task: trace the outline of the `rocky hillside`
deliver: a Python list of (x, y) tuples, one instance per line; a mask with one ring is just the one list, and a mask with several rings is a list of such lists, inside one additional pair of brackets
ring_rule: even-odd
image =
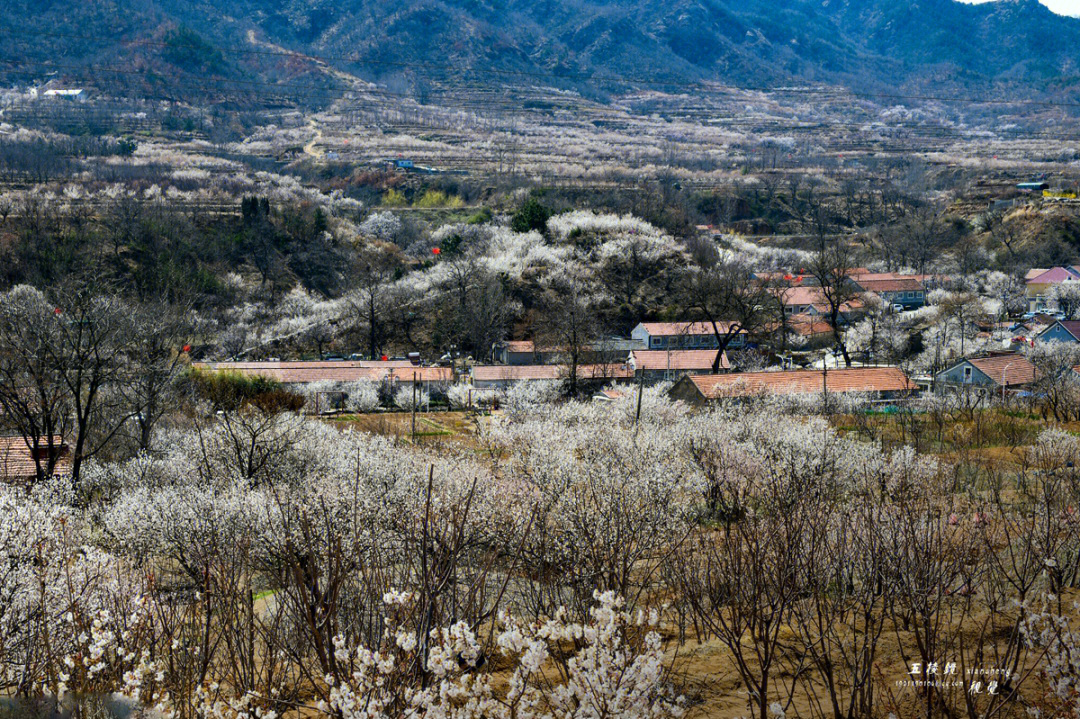
[(9, 0), (0, 22), (0, 68), (9, 82), (47, 76), (51, 72), (75, 75), (85, 66), (127, 68), (131, 73), (96, 72), (95, 82), (132, 87), (154, 85), (184, 91), (192, 76), (277, 82), (318, 76), (304, 63), (269, 54), (251, 54), (250, 31), (264, 42), (330, 58), (333, 65), (375, 80), (417, 79), (436, 82), (537, 83), (571, 86), (623, 85), (594, 79), (615, 76), (641, 86), (712, 79), (749, 86), (810, 82), (842, 84), (853, 88), (964, 89), (1014, 93), (1067, 92), (1080, 85), (1080, 20), (1054, 15), (1035, 0), (1007, 0), (971, 6), (950, 0), (673, 0), (335, 0), (106, 0), (82, 4), (58, 0)]

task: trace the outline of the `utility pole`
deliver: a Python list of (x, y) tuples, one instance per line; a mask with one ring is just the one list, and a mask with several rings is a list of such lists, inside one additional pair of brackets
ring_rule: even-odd
[(827, 367), (828, 359), (828, 355), (823, 362), (823, 410), (826, 415), (829, 415), (828, 402), (827, 377), (828, 365)]
[(642, 400), (644, 380), (644, 367), (639, 372), (638, 393), (636, 406), (635, 425), (639, 424), (642, 405)]
[(412, 403), (411, 410), (412, 412), (411, 423), (412, 444), (416, 444), (416, 416), (417, 394), (417, 374), (414, 370), (413, 376), (412, 391)]

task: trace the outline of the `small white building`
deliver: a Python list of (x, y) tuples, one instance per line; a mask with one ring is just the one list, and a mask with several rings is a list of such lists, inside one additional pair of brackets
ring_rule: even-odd
[(79, 88), (69, 88), (67, 89), (53, 88), (44, 91), (43, 96), (47, 98), (54, 98), (75, 101), (80, 101), (85, 99), (86, 95), (83, 89)]

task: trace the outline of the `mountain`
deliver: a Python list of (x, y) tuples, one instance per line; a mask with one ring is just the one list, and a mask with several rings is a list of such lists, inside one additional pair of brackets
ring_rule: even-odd
[[(769, 86), (781, 83), (833, 83), (856, 88), (1006, 89), (1011, 92), (1072, 92), (1080, 86), (1080, 20), (1055, 15), (1035, 0), (1009, 0), (973, 5), (947, 0), (484, 0), (229, 0), (98, 0), (81, 4), (62, 0), (8, 0), (0, 19), (0, 51), (0, 69), (9, 82), (46, 78), (50, 72), (81, 81), (186, 94), (223, 87), (258, 95), (271, 83), (326, 85), (328, 78), (310, 63), (258, 49), (271, 45), (326, 58), (331, 65), (374, 80), (454, 83), (649, 86), (707, 80), (747, 86)], [(252, 35), (265, 45), (251, 45)]]

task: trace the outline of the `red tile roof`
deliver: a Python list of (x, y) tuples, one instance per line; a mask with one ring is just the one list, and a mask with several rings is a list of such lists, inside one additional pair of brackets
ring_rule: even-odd
[(508, 352), (521, 353), (531, 353), (535, 351), (535, 346), (533, 341), (529, 340), (524, 340), (520, 341), (508, 341), (503, 344)]
[(244, 375), (268, 377), (284, 384), (303, 384), (324, 381), (344, 382), (365, 381), (380, 382), (389, 378), (399, 382), (412, 382), (414, 375), (421, 382), (448, 382), (452, 380), (452, 369), (448, 367), (418, 367), (408, 363), (397, 365), (381, 363), (374, 367), (372, 363), (340, 362), (286, 362), (244, 363), (236, 362), (208, 363), (194, 363), (193, 367), (198, 370), (218, 372), (237, 372)]
[[(710, 370), (717, 355), (717, 350), (636, 350), (631, 353), (639, 370), (662, 371)], [(721, 369), (729, 369), (730, 365), (726, 353), (721, 356)]]
[(706, 399), (764, 394), (811, 394), (821, 392), (824, 386), (829, 392), (900, 392), (916, 389), (899, 368), (891, 367), (876, 367), (829, 370), (801, 370), (777, 372), (761, 372), (719, 375), (701, 375), (689, 376), (683, 380), (692, 382)]
[[(781, 299), (785, 307), (793, 306), (798, 307), (811, 306), (823, 313), (827, 311), (828, 305), (823, 289), (816, 286), (801, 286), (797, 287), (774, 290)], [(853, 298), (841, 305), (841, 312), (848, 312), (862, 307), (864, 303), (858, 298)]]
[(1036, 377), (1036, 370), (1033, 364), (1021, 355), (1013, 353), (1003, 353), (970, 359), (969, 363), (992, 380), (996, 384), (1001, 385), (1004, 377), (1004, 386), (1009, 387), (1026, 385), (1034, 381)]
[(793, 332), (801, 336), (808, 337), (832, 333), (832, 326), (829, 322), (822, 320), (817, 320), (806, 314), (798, 314), (789, 318), (788, 323), (788, 329)]
[[(25, 481), (35, 479), (37, 472), (36, 464), (30, 447), (22, 436), (0, 437), (0, 481)], [(52, 446), (60, 448), (60, 455), (55, 467), (55, 473), (58, 477), (67, 475), (71, 469), (71, 462), (70, 453), (66, 445), (59, 436), (52, 439)], [(46, 452), (49, 444), (45, 437), (40, 439), (40, 451)]]
[[(491, 365), (473, 366), (472, 377), (474, 381), (559, 380), (569, 375), (569, 366), (552, 364), (550, 365)], [(590, 365), (577, 365), (577, 375), (579, 379), (625, 379), (633, 377), (633, 373), (623, 364), (594, 364)]]
[(856, 279), (855, 281), (864, 291), (873, 292), (925, 291), (925, 286), (922, 281), (913, 277), (902, 277), (874, 279)]

